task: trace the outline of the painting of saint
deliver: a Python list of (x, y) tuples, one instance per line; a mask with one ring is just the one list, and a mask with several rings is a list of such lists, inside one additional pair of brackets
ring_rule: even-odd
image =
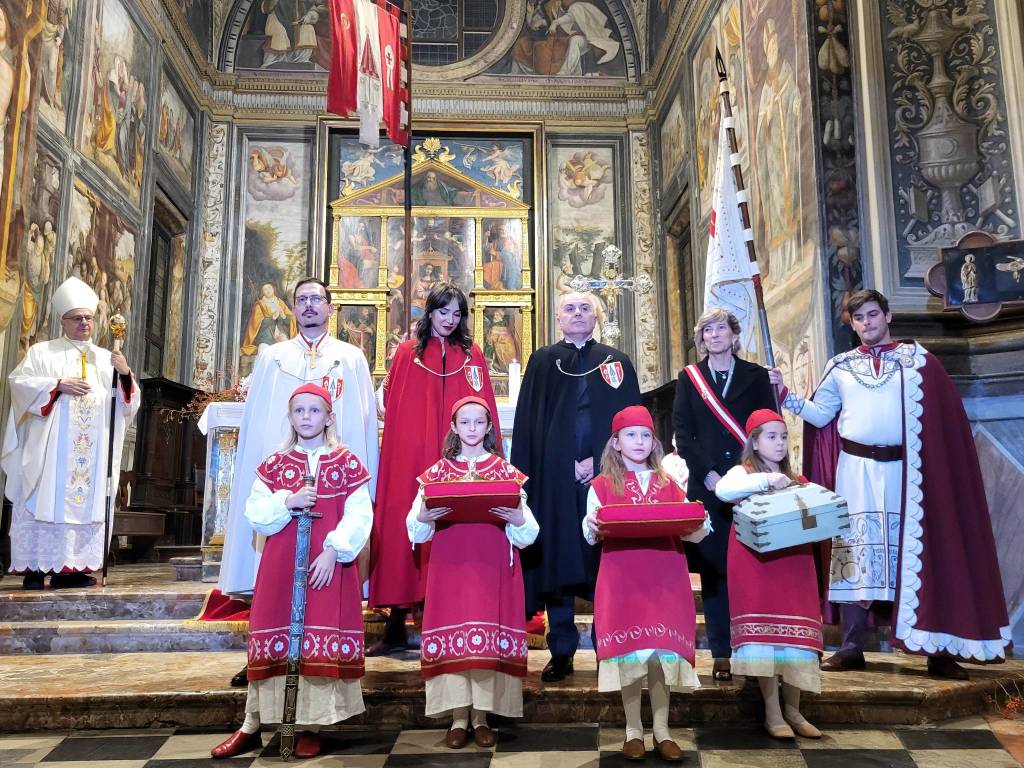
[(413, 242), (411, 301), (413, 318), (419, 317), (422, 313), (427, 295), (432, 287), (441, 281), (452, 281), (468, 294), (473, 288), (473, 272), (475, 261), (475, 220), (467, 218), (430, 217), (415, 217), (412, 241)]
[(685, 122), (683, 116), (681, 98), (677, 92), (661, 125), (660, 132), (660, 146), (662, 190), (666, 189), (668, 185), (674, 178), (685, 160), (687, 143)]
[(95, 316), (93, 342), (109, 348), (109, 317), (117, 312), (125, 317), (131, 335), (133, 326), (133, 308), (137, 239), (135, 230), (128, 224), (94, 192), (77, 180), (72, 193), (68, 222), (67, 260), (69, 274), (80, 278), (95, 290), (100, 300)]
[(168, 297), (167, 327), (170, 331), (166, 336), (164, 349), (163, 374), (166, 378), (177, 381), (180, 377), (180, 369), (183, 323), (186, 258), (186, 235), (178, 235), (172, 239), (170, 259), (170, 283)]
[(339, 235), (339, 268), (338, 285), (343, 288), (358, 288), (377, 287), (380, 256), (380, 219), (375, 217), (346, 217), (340, 220)]
[(235, 69), (313, 72), (325, 72), (330, 66), (331, 31), (328, 4), (319, 0), (299, 0), (295, 2), (283, 2), (279, 0), (261, 0), (253, 5), (243, 25), (243, 30), (235, 60)]
[(286, 299), (277, 295), (277, 288), (271, 283), (265, 283), (260, 288), (259, 295), (253, 303), (248, 322), (246, 324), (240, 352), (244, 356), (255, 356), (266, 347), (278, 342), (287, 340), (295, 335), (297, 331), (296, 320)]
[(492, 374), (507, 375), (509, 363), (522, 360), (522, 317), (520, 309), (513, 307), (488, 307), (483, 310), (484, 335), (483, 346), (484, 357), (488, 362), (489, 370)]
[(32, 176), (32, 192), (27, 207), (28, 228), (19, 256), (22, 278), (22, 314), (19, 343), (19, 357), (24, 355), (30, 345), (49, 338), (49, 300), (53, 287), (53, 274), (57, 244), (57, 227), (60, 222), (59, 217), (61, 169), (59, 159), (38, 144)]
[(522, 286), (522, 226), (520, 220), (494, 220), (486, 219), (482, 222), (484, 233), (483, 277), (484, 288), (488, 290), (519, 290)]
[(356, 346), (364, 355), (372, 372), (376, 365), (376, 307), (360, 305), (358, 306), (343, 306), (339, 308), (338, 317), (338, 338)]
[(490, 70), (490, 74), (518, 75), (536, 77), (601, 77), (624, 78), (626, 73), (622, 39), (604, 0), (526, 0), (524, 27), (509, 53)]
[(107, 174), (109, 178), (127, 194), (132, 203), (138, 206), (144, 173), (146, 136), (152, 121), (146, 110), (148, 88), (151, 80), (150, 45), (120, 0), (97, 0), (83, 73), (84, 84), (80, 118), (81, 130), (80, 149)]
[(158, 149), (185, 185), (189, 186), (191, 182), (195, 135), (195, 121), (193, 115), (186, 106), (180, 94), (164, 73), (161, 84), (160, 111), (157, 138)]
[(48, 0), (46, 7), (46, 15), (41, 36), (41, 46), (39, 64), (40, 95), (39, 112), (42, 117), (60, 132), (64, 133), (67, 109), (76, 68), (78, 37), (78, 21), (84, 5), (73, 0)]
[(758, 238), (759, 251), (768, 256), (766, 273), (780, 280), (797, 265), (802, 238), (800, 234), (801, 202), (801, 103), (804, 96), (798, 87), (793, 64), (789, 59), (793, 54), (793, 35), (789, 24), (777, 24), (775, 18), (768, 15), (757, 29), (757, 47), (748, 52), (748, 72), (751, 100), (751, 133), (758, 138), (752, 149), (756, 160), (753, 164), (754, 198), (754, 230)]
[(244, 229), (244, 249), (241, 284), (242, 296), (242, 334), (238, 367), (238, 376), (248, 375), (261, 345), (294, 336), (296, 322), (289, 308), (292, 290), (296, 282), (308, 273), (309, 202), (312, 149), (308, 142), (300, 140), (263, 143), (246, 138), (243, 152), (247, 162), (242, 214)]
[(428, 170), (420, 177), (414, 179), (412, 189), (412, 201), (414, 206), (456, 206), (467, 202), (459, 189), (453, 186), (444, 179), (434, 170)]

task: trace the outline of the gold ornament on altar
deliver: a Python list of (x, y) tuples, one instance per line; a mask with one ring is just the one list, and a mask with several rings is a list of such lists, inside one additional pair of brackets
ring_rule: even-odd
[(113, 338), (113, 351), (120, 351), (127, 332), (127, 322), (124, 316), (119, 313), (116, 313), (110, 317), (108, 322), (111, 334)]

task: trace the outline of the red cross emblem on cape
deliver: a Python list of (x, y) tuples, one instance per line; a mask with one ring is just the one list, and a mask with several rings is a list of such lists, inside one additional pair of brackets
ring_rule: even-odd
[(483, 386), (483, 378), (482, 369), (480, 366), (472, 365), (467, 365), (465, 371), (466, 379), (475, 392), (480, 392)]
[(599, 367), (602, 377), (606, 383), (614, 389), (618, 389), (621, 385), (623, 381), (623, 370), (621, 362), (615, 361), (602, 364)]
[(323, 376), (321, 384), (331, 395), (333, 400), (337, 400), (342, 396), (344, 389), (344, 382), (342, 378), (337, 377)]

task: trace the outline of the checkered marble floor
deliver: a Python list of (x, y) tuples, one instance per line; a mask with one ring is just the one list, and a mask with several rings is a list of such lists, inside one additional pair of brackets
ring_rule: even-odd
[[(686, 753), (685, 766), (705, 768), (1016, 768), (1020, 765), (1005, 748), (1024, 732), (1020, 723), (990, 726), (982, 717), (935, 727), (905, 728), (829, 727), (821, 741), (800, 740), (796, 744), (773, 741), (755, 726), (721, 726), (673, 729), (674, 736)], [(623, 731), (591, 724), (565, 725), (511, 725), (499, 728), (496, 748), (485, 751), (472, 746), (456, 752), (443, 747), (444, 730), (339, 729), (324, 734), (324, 754), (313, 760), (296, 760), (293, 765), (344, 768), (448, 767), (453, 768), (599, 768), (628, 765), (620, 756)], [(202, 767), (241, 768), (281, 765), (276, 736), (264, 731), (264, 749), (231, 760), (211, 760), (208, 751), (227, 735), (222, 731), (189, 729), (44, 733), (0, 736), (0, 766), (39, 766), (43, 768), (196, 768)], [(651, 752), (645, 762), (656, 765), (662, 762)]]

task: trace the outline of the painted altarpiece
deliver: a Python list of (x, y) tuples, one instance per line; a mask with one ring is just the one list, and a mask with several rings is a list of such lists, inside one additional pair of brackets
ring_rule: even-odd
[(528, 158), (525, 139), (442, 137), (431, 136), (414, 140), (412, 181), (413, 223), (411, 259), (405, 260), (404, 169), (401, 150), (387, 145), (376, 151), (359, 146), (354, 138), (335, 136), (328, 161), (331, 195), (325, 248), (329, 254), (328, 281), (336, 309), (331, 322), (331, 332), (363, 349), (376, 381), (384, 378), (398, 345), (409, 337), (411, 325), (422, 316), (427, 296), (436, 283), (450, 279), (470, 296), (472, 334), (485, 353), (497, 397), (508, 395), (508, 365), (514, 358), (524, 366), (534, 344), (534, 304), (531, 224), (532, 206), (522, 198), (533, 170), (523, 169)]

